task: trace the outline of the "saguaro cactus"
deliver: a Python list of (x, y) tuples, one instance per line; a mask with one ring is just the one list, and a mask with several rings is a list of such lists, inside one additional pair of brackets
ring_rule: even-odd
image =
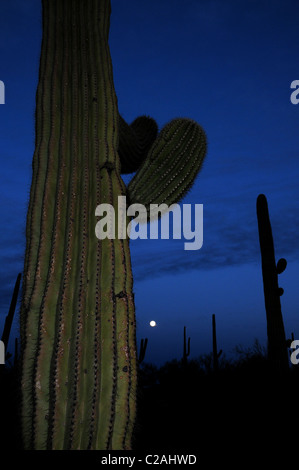
[(143, 339), (142, 337), (140, 345), (139, 357), (138, 361), (140, 365), (144, 360), (147, 347), (148, 342), (148, 338)]
[(217, 345), (216, 326), (216, 321), (215, 314), (212, 314), (212, 328), (213, 356), (213, 368), (214, 372), (217, 372), (219, 367), (219, 359), (222, 353), (222, 351), (221, 349), (218, 353)]
[(16, 280), (13, 293), (9, 310), (7, 317), (6, 317), (3, 331), (1, 339), (5, 346), (5, 349), (7, 349), (10, 334), (13, 320), (15, 312), (17, 302), (19, 291), (21, 279), (21, 273), (19, 273)]
[(183, 350), (182, 363), (183, 365), (187, 365), (187, 358), (189, 357), (190, 353), (190, 337), (188, 337), (188, 341), (187, 342), (186, 335), (186, 326), (184, 326), (184, 333)]
[(276, 265), (272, 232), (269, 215), (267, 200), (264, 194), (260, 194), (257, 199), (257, 212), (259, 235), (261, 254), (264, 291), (267, 325), (268, 347), (268, 358), (277, 370), (286, 370), (288, 367), (288, 358), (287, 345), (282, 315), (281, 308), (280, 297), (283, 293), (283, 289), (278, 286), (278, 275), (284, 271), (287, 263), (285, 259), (281, 257)]
[[(188, 119), (174, 120), (158, 134), (152, 118), (142, 117), (129, 127), (119, 116), (113, 80), (108, 40), (110, 13), (110, 0), (43, 0), (43, 35), (38, 86), (36, 98), (36, 140), (33, 161), (33, 174), (27, 220), (27, 233), (21, 313), (22, 402), (22, 421), (24, 448), (33, 449), (130, 449), (134, 423), (137, 368), (134, 299), (128, 238), (98, 240), (95, 233), (95, 209), (100, 203), (112, 204), (117, 214), (118, 196), (127, 195), (130, 202), (176, 202), (192, 184), (204, 158), (206, 146), (204, 133), (199, 125)], [(125, 187), (120, 172), (135, 171), (140, 167), (129, 188)]]

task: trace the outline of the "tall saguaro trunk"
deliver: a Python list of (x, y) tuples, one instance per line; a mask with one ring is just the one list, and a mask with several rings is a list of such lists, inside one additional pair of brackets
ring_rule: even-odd
[(263, 282), (267, 323), (268, 351), (268, 357), (276, 370), (280, 371), (284, 371), (288, 370), (288, 353), (281, 307), (280, 297), (283, 293), (283, 289), (278, 287), (278, 275), (284, 271), (287, 264), (286, 260), (282, 257), (276, 264), (274, 245), (269, 213), (267, 200), (265, 195), (260, 194), (257, 199), (256, 207), (257, 209), (257, 214), (262, 267)]
[[(96, 234), (97, 206), (107, 204), (127, 223), (122, 202), (127, 195), (131, 204), (140, 203), (145, 207), (144, 221), (148, 221), (148, 208), (162, 204), (164, 209), (179, 201), (193, 185), (206, 154), (206, 135), (200, 125), (188, 118), (173, 118), (159, 133), (155, 119), (141, 115), (129, 125), (119, 116), (114, 86), (108, 40), (111, 0), (43, 0), (43, 36), (36, 104), (36, 141), (33, 162), (33, 174), (27, 221), (26, 246), (21, 314), (22, 376), (22, 421), (24, 445), (26, 449), (129, 449), (135, 420), (136, 386), (136, 329), (129, 244), (122, 226), (119, 231), (117, 220), (114, 228), (119, 238), (98, 240)], [(120, 173), (136, 172), (126, 189)]]
[(120, 163), (118, 153), (118, 130), (119, 120), (108, 41), (110, 13), (110, 0), (43, 0), (43, 34), (38, 88), (36, 98), (36, 138), (33, 162), (33, 175), (27, 221), (27, 238), (21, 320), (22, 364), (22, 420), (24, 447), (32, 449), (128, 449), (130, 445), (135, 415), (136, 363), (135, 320), (131, 267), (128, 239), (98, 240), (95, 233), (95, 208), (102, 203), (108, 203), (117, 208), (118, 196), (126, 194), (126, 189), (120, 175)]

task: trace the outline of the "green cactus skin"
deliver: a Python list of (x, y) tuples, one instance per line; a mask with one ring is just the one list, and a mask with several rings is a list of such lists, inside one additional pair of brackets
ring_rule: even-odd
[[(121, 163), (118, 152), (119, 144), (119, 115), (113, 82), (112, 67), (108, 43), (111, 0), (43, 0), (43, 34), (38, 85), (36, 99), (36, 139), (33, 160), (33, 172), (26, 228), (26, 245), (22, 302), (20, 315), (22, 380), (22, 435), (25, 449), (101, 449), (115, 450), (130, 449), (136, 412), (137, 365), (136, 342), (136, 327), (131, 263), (128, 239), (98, 240), (95, 233), (95, 208), (102, 203), (112, 204), (117, 214), (119, 197), (129, 194), (121, 177)], [(186, 170), (181, 168), (173, 148), (178, 146), (180, 155), (187, 157), (180, 140), (186, 135), (185, 148), (195, 160), (197, 152), (193, 145), (193, 132), (176, 126), (178, 130), (169, 129), (161, 136), (175, 164), (162, 151), (168, 165), (162, 165), (162, 180), (158, 182), (157, 200), (162, 192), (164, 183), (177, 201), (185, 191), (184, 181), (190, 186), (197, 173), (197, 161), (186, 160)], [(161, 135), (149, 153), (160, 161)], [(152, 168), (148, 164), (145, 171), (157, 177), (155, 162)], [(181, 188), (176, 175), (179, 171), (182, 182)]]
[(264, 194), (260, 194), (257, 199), (257, 212), (259, 235), (261, 254), (263, 282), (267, 323), (268, 349), (268, 356), (269, 360), (278, 371), (288, 370), (288, 358), (287, 345), (281, 309), (280, 297), (283, 293), (283, 289), (278, 287), (278, 274), (282, 273), (286, 266), (286, 259), (280, 259), (276, 266), (273, 238), (269, 215), (267, 200)]
[[(169, 206), (175, 203), (184, 197), (193, 184), (195, 178), (202, 166), (203, 161), (206, 154), (207, 146), (205, 133), (201, 126), (191, 119), (183, 118), (175, 118), (163, 128), (149, 151), (148, 155), (128, 185), (131, 204), (139, 203), (144, 205), (148, 211), (145, 215), (149, 221), (150, 207), (151, 204), (164, 204)], [(141, 222), (144, 214), (140, 214), (140, 220)], [(154, 218), (154, 212), (152, 212)]]
[(110, 2), (106, 0), (96, 1), (44, 0), (43, 5), (43, 37), (36, 111), (36, 148), (33, 160), (33, 176), (28, 214), (25, 265), (26, 276), (21, 314), (22, 350), (23, 435), (25, 448), (44, 449), (129, 449), (135, 413), (136, 364), (135, 321), (131, 269), (128, 240), (108, 240), (98, 241), (95, 235), (95, 209), (99, 203), (107, 202), (117, 208), (117, 195), (125, 195), (126, 190), (120, 176), (120, 164), (116, 150), (118, 145), (118, 111), (112, 76), (112, 68), (108, 44)]

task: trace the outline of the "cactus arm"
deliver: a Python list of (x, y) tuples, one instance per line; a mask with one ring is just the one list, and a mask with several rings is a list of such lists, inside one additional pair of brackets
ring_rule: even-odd
[(179, 118), (173, 120), (163, 128), (150, 149), (147, 157), (127, 187), (131, 203), (141, 203), (146, 207), (147, 211), (145, 218), (149, 215), (150, 204), (165, 204), (170, 205), (177, 202), (184, 197), (193, 184), (198, 173), (202, 166), (203, 161), (206, 154), (206, 137), (202, 128), (194, 121), (190, 119)]
[(121, 164), (121, 171), (123, 174), (136, 172), (146, 157), (151, 146), (157, 137), (158, 131), (158, 127), (154, 119), (146, 116), (137, 117), (129, 126), (124, 119), (120, 116), (119, 125), (119, 146), (118, 151)]

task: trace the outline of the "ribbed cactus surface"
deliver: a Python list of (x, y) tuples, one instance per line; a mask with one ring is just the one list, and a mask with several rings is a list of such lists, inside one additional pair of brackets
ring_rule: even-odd
[[(142, 199), (144, 190), (147, 205), (147, 186), (155, 178), (157, 201), (165, 188), (172, 200), (178, 200), (192, 184), (204, 156), (205, 143), (204, 134), (196, 124), (177, 129), (167, 127), (155, 141), (157, 130), (151, 118), (140, 118), (131, 125), (127, 139), (125, 133), (127, 125), (119, 116), (113, 80), (108, 40), (110, 13), (110, 0), (43, 0), (43, 33), (36, 103), (36, 137), (30, 198), (27, 219), (26, 246), (21, 314), (22, 392), (22, 428), (25, 449), (130, 449), (134, 424), (137, 375), (135, 320), (132, 274), (128, 239), (97, 239), (95, 231), (96, 221), (95, 210), (99, 204), (111, 204), (118, 213), (118, 196)], [(132, 197), (121, 179), (121, 171), (134, 171), (141, 165), (141, 177), (134, 177)], [(198, 164), (195, 138), (192, 129), (197, 126), (201, 152)], [(147, 150), (154, 166), (146, 165)], [(133, 160), (126, 158), (131, 144)], [(162, 156), (166, 163), (160, 162), (160, 149), (164, 149)], [(182, 163), (182, 156), (186, 164), (186, 172)], [(156, 160), (163, 170), (158, 170)], [(119, 139), (119, 127), (123, 134)], [(190, 149), (190, 158), (185, 158)]]
[[(194, 120), (183, 118), (175, 118), (163, 127), (160, 133), (150, 149), (147, 157), (143, 162), (139, 169), (130, 182), (128, 186), (131, 203), (140, 203), (146, 207), (145, 221), (149, 219), (150, 210), (152, 205), (151, 212), (153, 219), (156, 215), (153, 205), (161, 205), (170, 206), (183, 198), (192, 185), (202, 165), (206, 152), (206, 138), (203, 129)], [(143, 217), (143, 213), (140, 213), (140, 221)]]
[(132, 290), (132, 280), (128, 240), (97, 240), (95, 233), (95, 207), (104, 202), (117, 207), (117, 196), (126, 194), (120, 174), (120, 164), (117, 151), (118, 141), (118, 109), (113, 84), (111, 60), (108, 45), (110, 0), (43, 0), (43, 37), (36, 110), (36, 146), (33, 162), (33, 177), (27, 223), (26, 276), (21, 317), (23, 360), (23, 432), (26, 447), (39, 449), (50, 448), (129, 448), (133, 422), (136, 367), (134, 308)]

